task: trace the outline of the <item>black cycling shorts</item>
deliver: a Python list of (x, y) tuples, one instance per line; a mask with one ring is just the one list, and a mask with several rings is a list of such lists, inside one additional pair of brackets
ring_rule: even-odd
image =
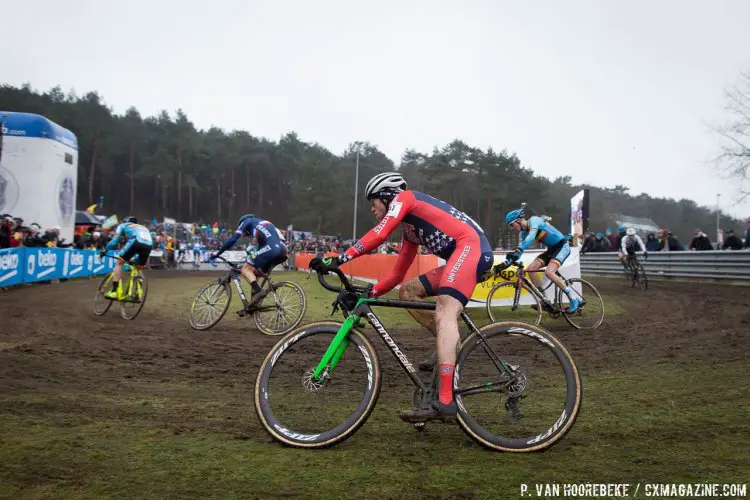
[(140, 266), (145, 266), (148, 262), (152, 246), (134, 240), (126, 244), (126, 245), (119, 254), (119, 258), (128, 263), (134, 256), (138, 256), (137, 264)]

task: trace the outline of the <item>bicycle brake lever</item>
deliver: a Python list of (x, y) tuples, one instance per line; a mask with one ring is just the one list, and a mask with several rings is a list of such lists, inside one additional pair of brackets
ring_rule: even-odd
[(332, 310), (331, 315), (332, 316), (337, 312), (339, 308), (339, 303), (337, 298), (333, 303), (332, 306), (333, 306)]

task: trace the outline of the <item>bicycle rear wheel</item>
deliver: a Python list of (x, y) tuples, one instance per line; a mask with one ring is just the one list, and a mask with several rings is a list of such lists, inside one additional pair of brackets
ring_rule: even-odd
[(638, 279), (638, 283), (641, 289), (645, 291), (648, 289), (648, 279), (647, 274), (643, 265), (639, 263), (637, 273)]
[(481, 445), (496, 451), (527, 452), (544, 450), (556, 443), (570, 430), (578, 415), (582, 399), (582, 382), (574, 361), (562, 344), (546, 330), (536, 326), (514, 322), (488, 324), (464, 341), (455, 366), (454, 393), (458, 409), (458, 422), (464, 432)]
[(133, 320), (139, 315), (145, 303), (148, 289), (146, 280), (144, 276), (140, 274), (132, 278), (132, 283), (130, 292), (126, 298), (121, 301), (121, 317), (127, 320)]
[(349, 344), (334, 370), (324, 370), (322, 381), (316, 382), (311, 376), (342, 324), (331, 322), (317, 322), (299, 328), (282, 338), (268, 353), (261, 366), (256, 380), (255, 395), (256, 412), (263, 427), (276, 440), (285, 445), (303, 448), (319, 448), (330, 447), (347, 439), (365, 422), (373, 410), (379, 394), (381, 383), (380, 362), (372, 345), (362, 333), (353, 329), (348, 336)]
[(605, 316), (605, 309), (603, 300), (597, 289), (590, 282), (577, 278), (568, 279), (568, 284), (573, 290), (572, 295), (582, 302), (578, 309), (572, 314), (566, 312), (567, 306), (565, 302), (568, 298), (563, 291), (559, 289), (557, 291), (557, 303), (564, 317), (569, 324), (577, 329), (597, 329), (602, 323)]
[(110, 308), (113, 301), (104, 297), (104, 294), (108, 292), (111, 289), (112, 277), (111, 273), (104, 277), (98, 287), (94, 302), (94, 311), (95, 315), (100, 316), (104, 315)]
[(256, 325), (261, 332), (270, 336), (278, 336), (289, 332), (299, 324), (305, 313), (307, 304), (304, 291), (298, 284), (290, 282), (273, 283), (273, 290), (263, 298), (254, 314), (254, 318)]
[[(486, 309), (489, 317), (492, 322), (503, 321), (521, 321), (528, 322), (535, 325), (539, 325), (542, 318), (542, 305), (540, 301), (525, 284), (521, 285), (521, 293), (517, 307), (513, 310), (513, 303), (518, 284), (515, 282), (503, 282), (494, 286), (490, 291), (487, 298)], [(528, 300), (532, 304), (525, 304)]]
[(192, 328), (199, 330), (205, 330), (210, 328), (219, 322), (223, 317), (228, 309), (232, 299), (232, 290), (229, 282), (215, 281), (200, 289), (194, 298), (189, 313), (189, 322)]

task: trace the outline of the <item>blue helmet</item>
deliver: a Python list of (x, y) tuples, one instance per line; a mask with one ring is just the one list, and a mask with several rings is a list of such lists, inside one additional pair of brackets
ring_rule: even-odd
[(621, 225), (619, 226), (618, 227), (618, 231), (625, 231), (625, 227)]
[(253, 214), (246, 214), (242, 216), (241, 216), (239, 220), (239, 224), (241, 225), (244, 221), (250, 218), (255, 218), (255, 215)]
[(526, 216), (524, 209), (515, 209), (507, 213), (506, 218), (506, 224), (509, 225), (521, 218), (525, 218)]

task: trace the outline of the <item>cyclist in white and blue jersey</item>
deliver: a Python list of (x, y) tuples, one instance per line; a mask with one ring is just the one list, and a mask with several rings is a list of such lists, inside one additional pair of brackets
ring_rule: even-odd
[(253, 294), (248, 307), (254, 306), (271, 290), (268, 286), (263, 292), (257, 282), (256, 270), (267, 273), (275, 266), (287, 261), (287, 248), (279, 231), (271, 222), (258, 218), (252, 214), (245, 214), (239, 220), (239, 226), (235, 232), (209, 260), (213, 260), (230, 248), (243, 236), (248, 236), (257, 240), (258, 250), (253, 254), (248, 253), (247, 260), (241, 271), (243, 276), (251, 286)]
[(525, 250), (529, 248), (533, 243), (538, 241), (547, 247), (546, 251), (525, 268), (531, 280), (538, 288), (541, 284), (541, 280), (537, 277), (535, 272), (546, 266), (545, 275), (568, 296), (570, 303), (567, 313), (571, 313), (576, 311), (580, 305), (579, 299), (572, 295), (573, 290), (562, 281), (557, 275), (557, 271), (570, 254), (570, 247), (566, 237), (560, 231), (540, 217), (536, 216), (527, 217), (525, 210), (521, 208), (509, 212), (506, 216), (506, 223), (516, 231), (520, 231), (520, 244), (518, 248), (506, 257), (506, 262), (511, 263), (517, 261)]
[(192, 244), (193, 248), (193, 258), (196, 263), (202, 263), (202, 254), (204, 247), (200, 239), (194, 239)]
[(110, 241), (100, 253), (103, 256), (107, 251), (114, 250), (119, 243), (125, 243), (117, 256), (118, 260), (113, 272), (112, 290), (105, 294), (105, 298), (116, 300), (121, 299), (122, 292), (119, 286), (122, 274), (122, 268), (124, 264), (130, 261), (133, 257), (138, 256), (136, 267), (140, 270), (148, 263), (148, 259), (153, 246), (153, 241), (149, 230), (144, 226), (137, 224), (137, 219), (131, 216), (125, 218), (116, 230)]

